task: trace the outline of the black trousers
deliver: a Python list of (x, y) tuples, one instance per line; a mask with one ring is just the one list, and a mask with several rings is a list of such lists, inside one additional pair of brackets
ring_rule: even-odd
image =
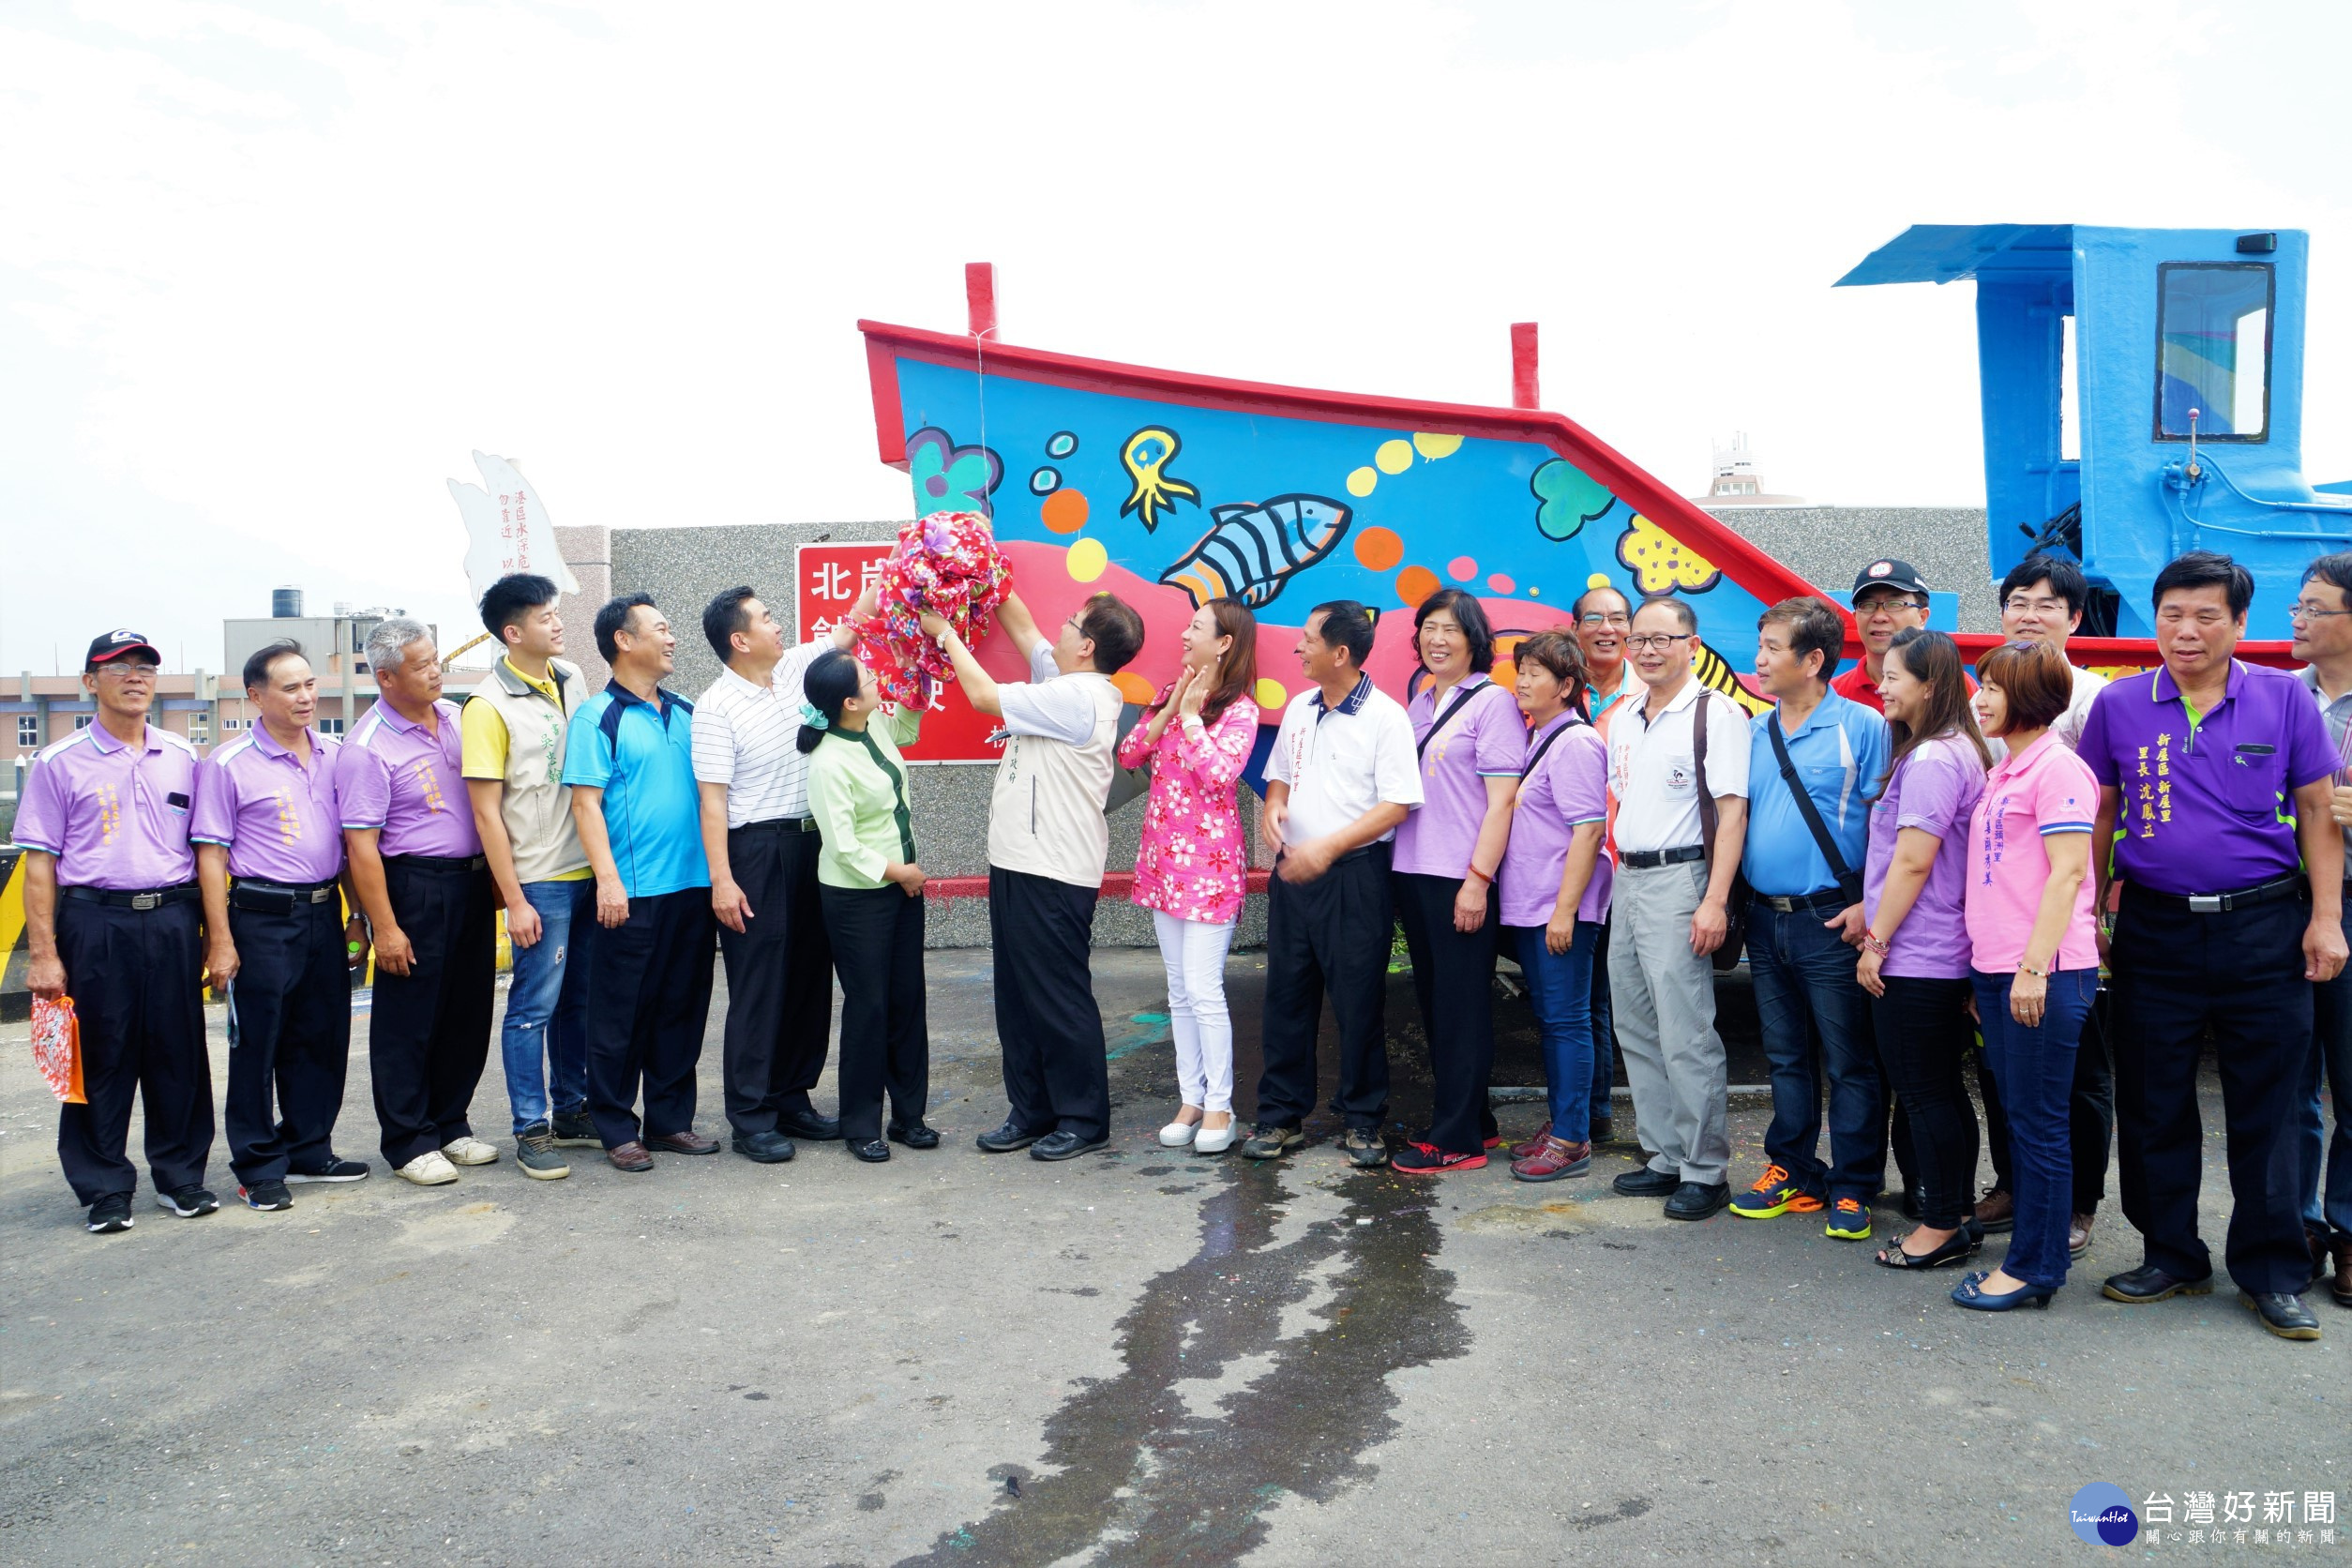
[(192, 898), (144, 912), (69, 898), (61, 888), (54, 917), (58, 951), (79, 1023), (86, 1104), (61, 1106), (57, 1146), (63, 1171), (82, 1204), (137, 1190), (136, 1168), (125, 1154), (134, 1091), (144, 1112), (144, 1152), (157, 1191), (169, 1192), (203, 1182), (215, 1130), (214, 1104), (202, 1004), (203, 945), (199, 905)]
[(351, 979), (339, 899), (298, 904), (284, 910), (249, 909), (232, 903), (228, 918), (240, 966), (231, 988), (237, 1026), (230, 1050), (224, 1114), (232, 1170), (243, 1185), (284, 1179), (290, 1169), (318, 1170), (335, 1159), (330, 1141), (344, 1094), (352, 1018)]
[[(714, 979), (716, 921), (707, 885), (629, 900), (629, 916), (623, 926), (597, 930), (589, 981), (588, 1111), (606, 1148), (691, 1130), (697, 1101), (696, 1079)], [(641, 1123), (637, 1109), (641, 1087), (643, 1108)]]
[(491, 879), (487, 871), (425, 867), (404, 857), (389, 857), (384, 862), (387, 894), (395, 918), (415, 949), (410, 973), (402, 977), (376, 969), (369, 1032), (369, 1068), (384, 1158), (396, 1169), (472, 1132), (468, 1110), (487, 1060), (494, 1008), (496, 929)]
[(1350, 1127), (1378, 1128), (1387, 1116), (1389, 1076), (1384, 1032), (1384, 1009), (1393, 919), (1389, 871), (1392, 848), (1383, 842), (1351, 853), (1313, 882), (1292, 884), (1277, 873), (1269, 879), (1269, 917), (1261, 1041), (1263, 1066), (1258, 1091), (1258, 1121), (1262, 1125), (1297, 1128), (1315, 1107), (1318, 1035), (1327, 992), (1339, 1037), (1338, 1088), (1331, 1107)]
[[(2110, 1041), (2115, 1007), (2113, 990), (2103, 985), (2078, 1039), (2068, 1108), (2073, 1214), (2094, 1214), (2105, 1193), (2115, 1125), (2114, 1091)], [(2008, 1123), (1992, 1070), (1983, 1057), (1981, 1045), (1977, 1063), (1979, 1087), (1984, 1108), (1987, 1145), (1997, 1189), (2013, 1193)]]
[(1957, 1229), (1972, 1206), (1979, 1144), (1977, 1121), (1963, 1077), (1963, 1064), (1971, 1053), (1977, 1030), (1967, 1010), (1972, 988), (1970, 979), (1884, 976), (1885, 996), (1871, 999), (1874, 1029), (1880, 1056), (1903, 1115), (1926, 1225), (1940, 1229)]
[(2310, 1280), (2296, 1132), (2300, 1079), (2310, 1047), (2314, 1005), (2299, 945), (2311, 913), (2309, 902), (2292, 897), (2229, 912), (2201, 913), (2159, 908), (2126, 885), (2112, 943), (2120, 1186), (2125, 1215), (2143, 1235), (2145, 1261), (2178, 1278), (2201, 1279), (2211, 1273), (2209, 1252), (2197, 1231), (2197, 1202), (2203, 1149), (2196, 1080), (2202, 1040), (2209, 1027), (2216, 1038), (2233, 1205), (2225, 1244), (2227, 1272), (2241, 1289), (2254, 1292), (2297, 1291)]
[(819, 836), (792, 824), (756, 823), (729, 831), (728, 851), (731, 871), (754, 912), (742, 934), (721, 927), (717, 934), (730, 987), (723, 1039), (724, 1092), (727, 1119), (738, 1136), (774, 1131), (782, 1113), (810, 1110), (809, 1091), (820, 1080), (826, 1060), (832, 1000), (832, 953), (817, 875)]
[(1395, 909), (1404, 927), (1419, 1010), (1430, 1054), (1433, 1087), (1432, 1123), (1421, 1140), (1443, 1151), (1474, 1155), (1495, 1127), (1487, 1095), (1494, 1054), (1493, 984), (1497, 959), (1497, 898), (1488, 897), (1486, 921), (1476, 932), (1463, 933), (1454, 927), (1454, 903), (1462, 883), (1459, 879), (1393, 871), (1390, 880)]
[(896, 884), (873, 889), (821, 888), (822, 908), (844, 999), (837, 1080), (842, 1133), (850, 1140), (881, 1137), (883, 1093), (888, 1090), (893, 1127), (921, 1124), (927, 1101), (928, 1065), (924, 958), (925, 906), (922, 897), (911, 897)]
[(1027, 1133), (1071, 1132), (1091, 1142), (1107, 1137), (1109, 1109), (1107, 1048), (1098, 1004), (1092, 990), (1090, 961), (1092, 924), (1099, 890), (991, 866), (989, 873), (989, 920), (993, 951), (995, 1013), (1012, 1122)]

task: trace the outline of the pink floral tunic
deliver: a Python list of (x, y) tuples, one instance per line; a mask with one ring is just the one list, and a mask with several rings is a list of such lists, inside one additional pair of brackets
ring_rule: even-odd
[(1236, 807), (1235, 786), (1251, 753), (1259, 722), (1259, 708), (1247, 698), (1237, 699), (1193, 742), (1181, 716), (1171, 720), (1154, 747), (1144, 741), (1152, 714), (1168, 701), (1170, 688), (1164, 688), (1118, 747), (1118, 763), (1130, 769), (1151, 760), (1152, 777), (1134, 874), (1133, 903), (1184, 919), (1220, 926), (1237, 920), (1246, 892), (1247, 854)]

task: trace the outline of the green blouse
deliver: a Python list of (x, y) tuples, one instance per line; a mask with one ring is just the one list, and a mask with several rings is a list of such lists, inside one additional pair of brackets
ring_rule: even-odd
[(913, 745), (919, 734), (921, 713), (902, 706), (886, 718), (876, 716), (863, 731), (829, 731), (809, 759), (807, 788), (811, 814), (822, 836), (817, 872), (822, 884), (867, 890), (884, 885), (882, 874), (891, 862), (912, 863), (916, 860), (900, 746)]

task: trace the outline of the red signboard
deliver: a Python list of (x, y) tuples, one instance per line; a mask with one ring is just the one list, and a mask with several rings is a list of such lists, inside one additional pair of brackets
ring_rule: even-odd
[[(832, 628), (850, 610), (893, 548), (888, 542), (808, 544), (797, 547), (795, 596), (798, 637), (804, 641)], [(986, 738), (996, 729), (996, 721), (972, 710), (958, 685), (947, 684), (936, 691), (918, 743), (904, 753), (910, 762), (952, 761), (996, 761), (1001, 755), (1001, 746), (989, 746)]]

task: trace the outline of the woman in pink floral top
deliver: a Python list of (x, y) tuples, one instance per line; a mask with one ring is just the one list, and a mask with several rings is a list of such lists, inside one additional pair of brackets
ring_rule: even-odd
[(1162, 1144), (1218, 1153), (1232, 1143), (1232, 1032), (1224, 994), (1224, 965), (1246, 890), (1248, 854), (1236, 807), (1235, 786), (1256, 743), (1259, 711), (1250, 695), (1256, 686), (1254, 615), (1237, 601), (1222, 597), (1199, 608), (1182, 635), (1183, 665), (1177, 679), (1121, 742), (1117, 761), (1126, 768), (1151, 761), (1152, 778), (1134, 875), (1133, 902), (1152, 911), (1168, 979), (1169, 1008), (1183, 1101), (1177, 1119), (1160, 1131)]

